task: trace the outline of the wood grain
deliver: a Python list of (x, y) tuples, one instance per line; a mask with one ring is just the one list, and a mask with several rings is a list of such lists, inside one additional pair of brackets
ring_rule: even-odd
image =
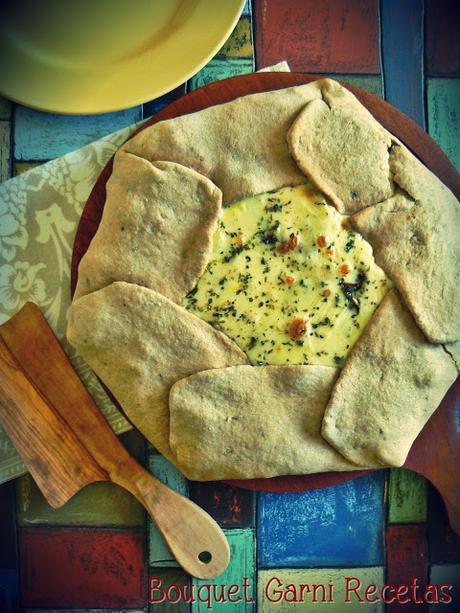
[[(460, 531), (460, 491), (456, 486), (460, 472), (460, 438), (455, 426), (455, 401), (460, 393), (460, 385), (458, 380), (414, 444), (405, 467), (421, 474), (431, 481), (442, 493), (448, 505), (450, 521), (456, 530)], [(387, 103), (364, 91), (349, 85), (347, 86), (369, 110), (378, 121), (403, 141), (425, 165), (429, 168), (460, 198), (460, 176), (436, 143), (413, 121)], [(211, 105), (227, 102), (243, 95), (278, 89), (310, 82), (316, 78), (300, 73), (259, 73), (230, 79), (209, 85), (178, 100), (149, 120), (140, 130), (159, 121), (204, 109)], [(94, 187), (83, 212), (74, 245), (72, 261), (71, 282), (72, 294), (76, 285), (79, 263), (98, 227), (105, 202), (105, 186), (112, 170), (112, 160), (104, 169)], [(363, 475), (366, 471), (355, 471), (348, 473), (333, 473), (263, 480), (233, 481), (233, 485), (250, 489), (275, 492), (296, 492), (331, 486)]]
[(0, 422), (32, 474), (51, 506), (56, 507), (61, 506), (83, 487), (95, 481), (107, 479), (107, 475), (97, 464), (64, 421), (50, 407), (42, 395), (32, 384), (24, 374), (15, 358), (8, 348), (3, 339), (0, 339), (0, 388), (3, 392), (0, 396)]
[[(218, 576), (226, 569), (229, 561), (229, 545), (220, 527), (208, 514), (191, 501), (173, 491), (149, 473), (131, 457), (110, 428), (72, 367), (38, 307), (28, 302), (14, 317), (0, 327), (0, 384), (3, 394), (0, 398), (0, 420), (51, 506), (59, 506), (80, 489), (92, 481), (109, 479), (129, 491), (149, 512), (178, 563), (189, 573), (199, 578), (208, 579)], [(204, 551), (211, 555), (210, 560), (202, 561), (200, 557)]]

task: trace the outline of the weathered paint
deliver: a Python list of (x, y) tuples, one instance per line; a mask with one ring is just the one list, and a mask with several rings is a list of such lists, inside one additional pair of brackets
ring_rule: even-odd
[(132, 531), (41, 529), (22, 529), (20, 533), (21, 585), (21, 604), (25, 607), (99, 607), (106, 608), (141, 607), (145, 605), (147, 581), (144, 559), (144, 535), (139, 531)]
[[(414, 578), (422, 586), (427, 583), (428, 575), (428, 558), (426, 532), (425, 524), (416, 525), (397, 525), (389, 526), (386, 533), (386, 563), (387, 569), (386, 578), (388, 583), (394, 585), (410, 585)], [(402, 604), (397, 603), (391, 603), (387, 605), (387, 613), (400, 612)], [(419, 603), (409, 601), (406, 609), (413, 611), (418, 610)], [(422, 606), (420, 610), (424, 611), (427, 607)], [(411, 594), (406, 597), (411, 598)]]
[(191, 497), (196, 503), (213, 516), (220, 525), (227, 527), (250, 527), (254, 525), (255, 517), (255, 493), (251, 491), (238, 488), (229, 485), (222, 482), (195, 482), (191, 484)]
[(217, 54), (218, 57), (237, 58), (253, 58), (252, 31), (252, 24), (250, 16), (242, 16), (236, 26), (229, 38)]
[[(212, 582), (193, 579), (192, 584), (197, 587), (209, 583), (228, 587), (233, 584), (242, 586), (246, 577), (248, 586), (247, 591), (248, 600), (256, 600), (255, 545), (255, 536), (253, 530), (249, 529), (232, 529), (224, 531), (227, 537), (229, 543), (231, 554), (230, 564), (225, 572)], [(234, 598), (241, 597), (241, 601), (235, 604), (228, 602), (213, 602), (212, 607), (212, 611), (216, 613), (226, 613), (233, 610), (239, 613), (252, 613), (255, 609), (255, 602), (245, 602), (243, 587), (240, 588), (240, 593), (232, 596)], [(204, 613), (209, 610), (206, 602), (193, 602), (191, 609), (192, 613)]]
[(230, 77), (252, 73), (254, 68), (252, 58), (234, 58), (230, 59), (214, 58), (200, 71), (189, 81), (188, 86), (189, 90), (192, 91), (198, 88), (213, 82), (225, 79)]
[[(160, 480), (174, 490), (186, 496), (188, 495), (188, 485), (184, 476), (167, 460), (162, 456), (158, 454), (153, 454), (149, 456), (148, 465), (150, 472)], [(172, 555), (159, 531), (155, 525), (152, 519), (148, 518), (149, 544), (149, 565), (153, 567), (178, 567), (177, 563)]]
[[(356, 587), (364, 599), (364, 592), (366, 587), (374, 583), (379, 589), (384, 583), (384, 567), (356, 568), (352, 567), (344, 569), (327, 568), (315, 569), (287, 569), (273, 569), (258, 572), (258, 610), (262, 613), (284, 613), (326, 610), (338, 613), (377, 613), (385, 611), (381, 602), (368, 604), (359, 602), (358, 598), (351, 588)], [(290, 584), (297, 586), (305, 584), (311, 587), (310, 596), (305, 590), (305, 603), (290, 602), (283, 599), (278, 602), (270, 602), (278, 599), (285, 591), (288, 599), (292, 597), (285, 588)], [(348, 578), (349, 596), (350, 601), (346, 603)], [(332, 601), (328, 601), (330, 594), (330, 585), (332, 585)], [(317, 602), (312, 601), (316, 593)], [(276, 580), (277, 578), (281, 583), (281, 587)], [(360, 580), (360, 586), (357, 581), (352, 579)], [(320, 586), (324, 585), (324, 591)], [(300, 587), (297, 593), (300, 595)], [(278, 589), (278, 593), (273, 590)], [(325, 602), (320, 601), (325, 598)]]
[(427, 501), (426, 482), (424, 478), (413, 472), (400, 469), (393, 469), (390, 471), (389, 486), (389, 510), (388, 519), (390, 523), (396, 524), (425, 522), (427, 513)]
[(441, 76), (460, 77), (460, 3), (456, 0), (425, 0), (425, 11), (426, 39), (425, 43), (426, 71), (427, 76)]
[(329, 75), (324, 75), (339, 81), (346, 85), (348, 84), (366, 91), (380, 98), (383, 98), (383, 83), (381, 75), (357, 75), (327, 74)]
[[(175, 586), (178, 586), (179, 590), (190, 586), (190, 579), (182, 570), (168, 569), (151, 569), (149, 576), (149, 587), (148, 600), (154, 600), (149, 605), (149, 612), (154, 613), (185, 613), (189, 611), (189, 605), (181, 599), (178, 603), (168, 602), (166, 596), (169, 595), (171, 601), (179, 597), (179, 593)], [(172, 590), (167, 594), (168, 589)], [(149, 590), (151, 585), (152, 591)], [(163, 602), (160, 601), (165, 598)]]
[(13, 172), (13, 176), (17, 176), (35, 168), (41, 164), (38, 162), (16, 162), (14, 165)]
[(114, 113), (90, 116), (60, 115), (40, 112), (18, 105), (15, 107), (14, 138), (14, 155), (16, 160), (26, 161), (39, 160), (49, 160), (79, 148), (91, 142), (136, 122), (142, 119), (142, 107), (140, 106)]
[(144, 510), (131, 494), (112, 483), (104, 482), (91, 484), (71, 498), (63, 507), (56, 509), (51, 508), (29, 474), (17, 480), (17, 504), (18, 524), (22, 526), (48, 525), (75, 526), (109, 526), (142, 527), (144, 523)]
[(326, 73), (330, 72), (343, 73), (380, 74), (378, 8), (379, 4), (377, 0), (321, 0), (254, 0), (255, 39), (257, 69), (286, 59), (292, 70), (314, 73)]
[(459, 611), (460, 606), (460, 564), (452, 564), (450, 565), (435, 565), (431, 566), (430, 583), (437, 585), (445, 584), (452, 585), (453, 589), (449, 591), (453, 598), (452, 603), (446, 604), (432, 605), (429, 609), (430, 613), (442, 611), (446, 611), (451, 613)]
[(11, 175), (11, 122), (2, 120), (0, 123), (0, 181), (6, 181)]
[(460, 79), (449, 79), (431, 78), (427, 80), (427, 95), (428, 129), (429, 133), (434, 139), (438, 143), (454, 165), (460, 172)]
[(278, 494), (262, 493), (259, 500), (258, 517), (258, 557), (260, 567), (276, 568), (280, 567), (359, 566), (379, 565), (383, 563), (384, 495), (385, 471), (380, 471), (335, 487), (298, 494)]
[(424, 96), (423, 54), (423, 3), (419, 0), (385, 0), (381, 5), (382, 51), (382, 59), (386, 100), (417, 122), (421, 127), (425, 127)]

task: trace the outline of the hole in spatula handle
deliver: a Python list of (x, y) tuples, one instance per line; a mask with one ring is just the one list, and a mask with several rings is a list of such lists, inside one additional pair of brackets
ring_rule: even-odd
[(205, 564), (209, 564), (211, 562), (212, 558), (212, 554), (208, 551), (203, 551), (198, 554), (198, 558), (201, 562)]

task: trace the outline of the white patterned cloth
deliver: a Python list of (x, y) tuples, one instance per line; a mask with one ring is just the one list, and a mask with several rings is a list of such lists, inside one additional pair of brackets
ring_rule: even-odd
[[(82, 211), (96, 180), (104, 167), (116, 150), (137, 127), (130, 126), (62, 157), (32, 169), (17, 177), (0, 184), (0, 323), (4, 322), (17, 312), (26, 301), (33, 301), (40, 307), (93, 397), (116, 433), (127, 431), (131, 427), (106, 395), (96, 378), (87, 366), (75, 353), (65, 340), (66, 316), (70, 301), (70, 265), (74, 240)], [(0, 427), (0, 484), (24, 473), (26, 469), (7, 436)]]

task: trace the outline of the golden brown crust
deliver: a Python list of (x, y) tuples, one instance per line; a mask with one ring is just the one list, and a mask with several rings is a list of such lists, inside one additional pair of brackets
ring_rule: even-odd
[(70, 308), (67, 335), (69, 341), (108, 387), (120, 403), (129, 419), (159, 451), (168, 457), (173, 458), (169, 446), (169, 420), (168, 397), (171, 385), (186, 376), (206, 369), (247, 363), (246, 357), (233, 341), (204, 322), (154, 291), (130, 283), (116, 282), (102, 289), (82, 297), (74, 302)]
[[(421, 329), (429, 340), (435, 343), (449, 343), (460, 339), (460, 232), (460, 207), (452, 193), (433, 177), (427, 177), (423, 187), (424, 170), (418, 162), (413, 175), (401, 168), (407, 178), (403, 183), (398, 175), (398, 181), (410, 188), (409, 183), (416, 183), (416, 188), (412, 192), (421, 198), (415, 200), (402, 191), (386, 201), (363, 210), (352, 217), (352, 224), (373, 247), (376, 262), (394, 282)], [(417, 185), (417, 175), (421, 178)]]
[(155, 290), (177, 303), (194, 287), (206, 267), (212, 248), (212, 238), (216, 229), (221, 209), (221, 192), (209, 179), (188, 168), (172, 162), (157, 162), (153, 164), (134, 155), (120, 151), (115, 155), (113, 172), (107, 184), (107, 197), (101, 222), (88, 250), (80, 262), (76, 298), (106, 286), (115, 281), (125, 281), (145, 286)]
[(325, 366), (236, 366), (202, 372), (177, 382), (170, 391), (170, 444), (178, 466), (188, 478), (198, 480), (223, 479), (241, 479), (316, 472), (356, 470), (356, 466), (345, 459), (321, 437), (321, 423), (325, 408), (339, 369)]
[(390, 290), (354, 347), (335, 386), (323, 420), (322, 436), (350, 461), (363, 465), (378, 463), (382, 465), (402, 466), (413, 442), (456, 378), (457, 372), (452, 360), (442, 348), (428, 343), (416, 325), (411, 315), (402, 304), (396, 290)]
[(388, 150), (391, 144), (391, 136), (373, 118), (363, 106), (350, 93), (335, 82), (325, 81), (322, 88), (323, 100), (315, 100), (306, 105), (293, 124), (288, 133), (287, 138), (292, 155), (301, 169), (331, 200), (341, 213), (349, 214), (358, 211), (366, 206), (380, 202), (393, 194), (393, 183), (390, 175)]
[(144, 130), (126, 143), (123, 149), (152, 161), (161, 160), (171, 160), (187, 166), (208, 177), (222, 190), (224, 204), (264, 192), (278, 189), (284, 186), (300, 184), (305, 178), (290, 155), (286, 140), (286, 133), (297, 114), (308, 102), (321, 96), (319, 81), (314, 83), (275, 91), (245, 96), (225, 104), (210, 107), (201, 111), (158, 123)]

